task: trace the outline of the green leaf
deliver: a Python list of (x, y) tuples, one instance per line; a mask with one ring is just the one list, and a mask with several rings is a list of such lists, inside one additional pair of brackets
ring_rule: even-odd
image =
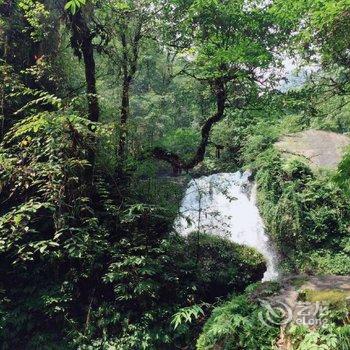
[(70, 10), (70, 11), (73, 15), (84, 5), (86, 5), (86, 0), (68, 0), (64, 8), (66, 9), (64, 10)]

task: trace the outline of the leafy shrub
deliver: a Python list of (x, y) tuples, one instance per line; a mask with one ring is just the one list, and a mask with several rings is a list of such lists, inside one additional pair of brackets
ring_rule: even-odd
[(315, 349), (334, 350), (350, 350), (350, 326), (348, 323), (348, 319), (349, 305), (343, 301), (344, 302), (333, 303), (327, 306), (324, 305), (324, 309), (320, 316), (322, 321), (320, 326), (316, 329), (311, 329), (308, 327), (301, 325), (292, 325), (288, 330), (288, 335), (293, 346), (293, 349), (298, 350), (311, 350)]
[[(346, 248), (348, 240), (348, 229), (350, 221), (350, 210), (346, 196), (340, 187), (333, 183), (332, 176), (322, 175), (315, 176), (306, 165), (297, 159), (286, 161), (282, 159), (276, 150), (268, 150), (262, 155), (257, 163), (258, 171), (256, 176), (259, 188), (259, 203), (261, 211), (267, 225), (267, 230), (275, 241), (279, 250), (289, 266), (300, 271), (316, 273), (332, 273), (349, 274), (349, 256)], [(323, 250), (327, 251), (322, 256)], [(335, 258), (334, 262), (330, 261)]]
[(266, 263), (262, 255), (254, 249), (236, 244), (228, 240), (214, 235), (198, 233), (191, 233), (187, 239), (188, 244), (187, 251), (187, 256), (195, 261), (196, 277), (198, 291), (201, 298), (206, 301), (213, 301), (217, 297), (222, 297), (234, 292), (241, 292), (251, 283), (261, 280), (266, 269)]
[[(171, 322), (173, 315), (181, 309), (226, 295), (260, 279), (265, 269), (264, 261), (259, 254), (216, 237), (202, 236), (198, 247), (196, 237), (183, 238), (170, 235), (175, 210), (168, 211), (156, 204), (167, 203), (164, 198), (174, 194), (177, 184), (160, 194), (154, 195), (143, 191), (133, 198), (131, 190), (121, 201), (114, 183), (107, 181), (102, 172), (95, 176), (93, 186), (87, 183), (84, 172), (88, 169), (87, 152), (92, 143), (87, 120), (59, 111), (31, 114), (11, 129), (0, 148), (0, 158), (7, 160), (0, 165), (1, 208), (0, 223), (0, 259), (1, 263), (0, 296), (0, 341), (4, 350), (11, 348), (46, 349), (92, 348), (147, 349), (170, 348), (192, 344), (205, 318), (192, 325), (182, 325), (175, 330)], [(97, 124), (96, 137), (101, 133)]]
[(302, 259), (304, 259), (300, 264), (300, 271), (305, 272), (316, 271), (321, 274), (347, 275), (350, 273), (350, 255), (346, 252), (336, 252), (328, 250), (321, 250), (312, 253)]
[(270, 327), (263, 323), (259, 316), (262, 311), (261, 307), (258, 302), (254, 302), (250, 297), (250, 292), (246, 294), (234, 297), (229, 301), (214, 309), (211, 316), (204, 326), (201, 334), (197, 342), (197, 350), (212, 350), (216, 349), (229, 350), (241, 350), (239, 349), (254, 350), (258, 349), (265, 350), (269, 350), (273, 349), (279, 334), (279, 326)]
[(335, 177), (335, 180), (341, 187), (346, 193), (348, 195), (350, 195), (350, 150), (348, 150), (345, 154), (343, 158), (338, 167), (338, 169), (337, 173)]

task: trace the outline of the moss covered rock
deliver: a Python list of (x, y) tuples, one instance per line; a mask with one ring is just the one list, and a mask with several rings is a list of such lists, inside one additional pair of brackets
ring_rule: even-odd
[(187, 237), (188, 247), (187, 253), (196, 260), (196, 271), (199, 290), (205, 300), (210, 300), (236, 292), (242, 291), (251, 283), (261, 280), (266, 270), (266, 263), (264, 257), (254, 249), (234, 243), (226, 239), (214, 235), (198, 233), (193, 233)]

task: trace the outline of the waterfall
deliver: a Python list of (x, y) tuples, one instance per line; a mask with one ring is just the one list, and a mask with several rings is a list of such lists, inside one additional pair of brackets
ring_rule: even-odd
[(191, 180), (189, 183), (180, 208), (180, 214), (176, 220), (175, 225), (175, 229), (182, 235), (187, 235), (194, 231), (219, 235), (225, 237), (234, 242), (254, 248), (261, 253), (265, 257), (267, 264), (267, 270), (264, 275), (263, 281), (276, 279), (278, 275), (276, 267), (276, 255), (270, 244), (268, 237), (265, 232), (263, 222), (256, 204), (256, 185), (249, 182), (250, 172), (238, 172), (234, 173), (220, 173)]

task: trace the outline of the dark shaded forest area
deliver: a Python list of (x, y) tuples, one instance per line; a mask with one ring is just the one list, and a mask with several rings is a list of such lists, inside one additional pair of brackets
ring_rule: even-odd
[[(185, 236), (173, 228), (189, 180), (206, 175), (250, 169), (258, 190), (258, 204), (267, 232), (278, 254), (281, 275), (350, 275), (350, 150), (341, 154), (342, 160), (332, 169), (316, 169), (303, 157), (286, 157), (274, 144), (285, 135), (315, 129), (345, 135), (350, 133), (350, 2), (344, 0), (0, 0), (0, 349), (131, 349), (265, 350), (279, 349), (280, 324), (266, 325), (260, 319), (262, 308), (257, 295), (271, 296), (283, 289), (281, 280), (261, 283), (266, 267), (265, 257), (254, 249), (197, 229)], [(349, 304), (338, 300), (323, 316), (328, 321), (317, 329), (292, 325), (288, 331), (289, 349), (302, 350), (322, 349), (329, 350), (350, 349)]]

